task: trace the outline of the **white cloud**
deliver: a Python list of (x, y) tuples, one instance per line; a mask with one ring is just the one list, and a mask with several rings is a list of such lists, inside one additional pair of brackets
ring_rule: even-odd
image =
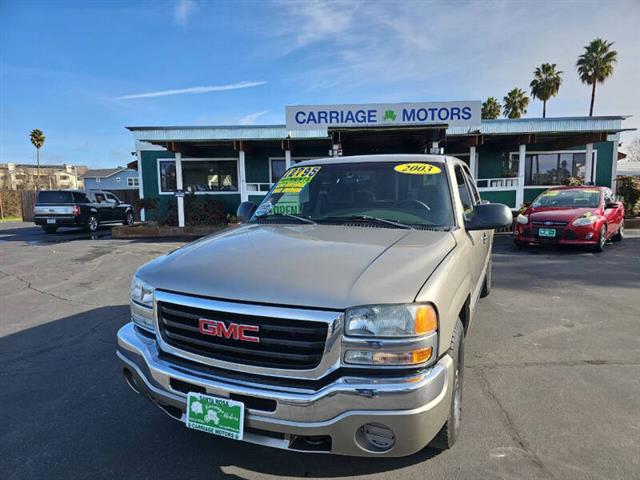
[(246, 115), (237, 122), (241, 125), (255, 125), (258, 118), (268, 113), (269, 111), (270, 110), (265, 110)]
[(174, 11), (174, 19), (178, 25), (183, 26), (187, 26), (189, 18), (194, 11), (196, 6), (194, 0), (178, 0), (175, 6)]
[(266, 81), (243, 81), (230, 84), (193, 87), (186, 88), (134, 94), (123, 95), (115, 98), (115, 100), (124, 100), (144, 98), (149, 98), (187, 94), (199, 94), (213, 92), (250, 88), (263, 85), (267, 83)]
[[(286, 79), (296, 84), (301, 96), (322, 97), (324, 91), (333, 102), (483, 99), (491, 95), (500, 99), (514, 86), (528, 91), (534, 68), (544, 62), (556, 63), (564, 73), (564, 81), (558, 97), (551, 100), (547, 107), (551, 116), (587, 115), (590, 89), (579, 82), (574, 65), (584, 45), (597, 36), (614, 41), (620, 56), (614, 74), (604, 85), (597, 85), (595, 115), (632, 114), (636, 117), (624, 123), (629, 127), (640, 127), (640, 96), (636, 93), (640, 80), (640, 38), (637, 34), (637, 19), (640, 14), (640, 3), (620, 1), (607, 10), (596, 3), (558, 2), (547, 4), (545, 9), (536, 9), (533, 2), (340, 2), (278, 2), (281, 23), (276, 29), (271, 26), (272, 38), (264, 47), (280, 55), (297, 54), (298, 69)], [(531, 99), (529, 116), (541, 116), (541, 102)]]

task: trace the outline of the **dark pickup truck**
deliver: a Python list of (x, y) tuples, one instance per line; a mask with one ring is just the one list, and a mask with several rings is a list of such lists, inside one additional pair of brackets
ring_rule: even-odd
[(34, 224), (41, 226), (46, 233), (55, 233), (59, 227), (83, 227), (91, 232), (96, 231), (100, 225), (118, 223), (129, 225), (133, 224), (134, 220), (132, 205), (121, 202), (112, 192), (93, 190), (86, 191), (72, 190), (59, 190), (55, 191), (39, 191), (34, 211)]

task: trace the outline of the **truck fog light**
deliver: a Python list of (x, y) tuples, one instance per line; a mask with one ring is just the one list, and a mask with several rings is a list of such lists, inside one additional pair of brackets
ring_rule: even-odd
[(588, 233), (585, 235), (585, 239), (588, 240), (592, 239), (593, 237), (593, 233)]
[(378, 452), (385, 452), (390, 450), (396, 444), (396, 439), (393, 431), (388, 427), (384, 425), (375, 423), (368, 423), (359, 428), (356, 434), (356, 441), (363, 450)]
[(379, 351), (357, 350), (350, 350), (346, 351), (344, 359), (345, 363), (364, 365), (415, 365), (427, 362), (431, 357), (433, 351), (431, 347), (427, 347), (405, 352), (391, 352)]

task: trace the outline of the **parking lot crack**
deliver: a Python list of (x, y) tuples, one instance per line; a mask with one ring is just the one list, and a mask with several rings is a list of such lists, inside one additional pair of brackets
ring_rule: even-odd
[(482, 389), (493, 402), (495, 403), (499, 410), (501, 419), (512, 439), (522, 451), (526, 453), (526, 458), (535, 466), (539, 469), (542, 478), (554, 479), (554, 477), (528, 443), (520, 434), (513, 420), (498, 398), (490, 384), (486, 376), (483, 367), (479, 371), (479, 375), (481, 382)]
[(39, 289), (33, 286), (32, 283), (26, 280), (18, 275), (5, 272), (0, 269), (0, 273), (7, 277), (15, 278), (26, 286), (26, 288), (37, 293), (44, 295), (63, 301), (85, 306), (90, 306), (94, 307), (98, 305), (80, 301), (60, 296), (48, 291)]

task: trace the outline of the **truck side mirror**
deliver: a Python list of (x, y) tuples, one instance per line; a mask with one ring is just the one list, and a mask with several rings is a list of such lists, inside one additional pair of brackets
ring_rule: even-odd
[(465, 227), (467, 231), (497, 229), (509, 227), (513, 224), (513, 216), (510, 208), (505, 205), (496, 203), (489, 203), (476, 205), (474, 209), (473, 216), (465, 222)]
[(246, 223), (253, 215), (257, 208), (257, 205), (253, 202), (249, 201), (245, 201), (240, 204), (237, 210), (236, 217), (240, 223)]

